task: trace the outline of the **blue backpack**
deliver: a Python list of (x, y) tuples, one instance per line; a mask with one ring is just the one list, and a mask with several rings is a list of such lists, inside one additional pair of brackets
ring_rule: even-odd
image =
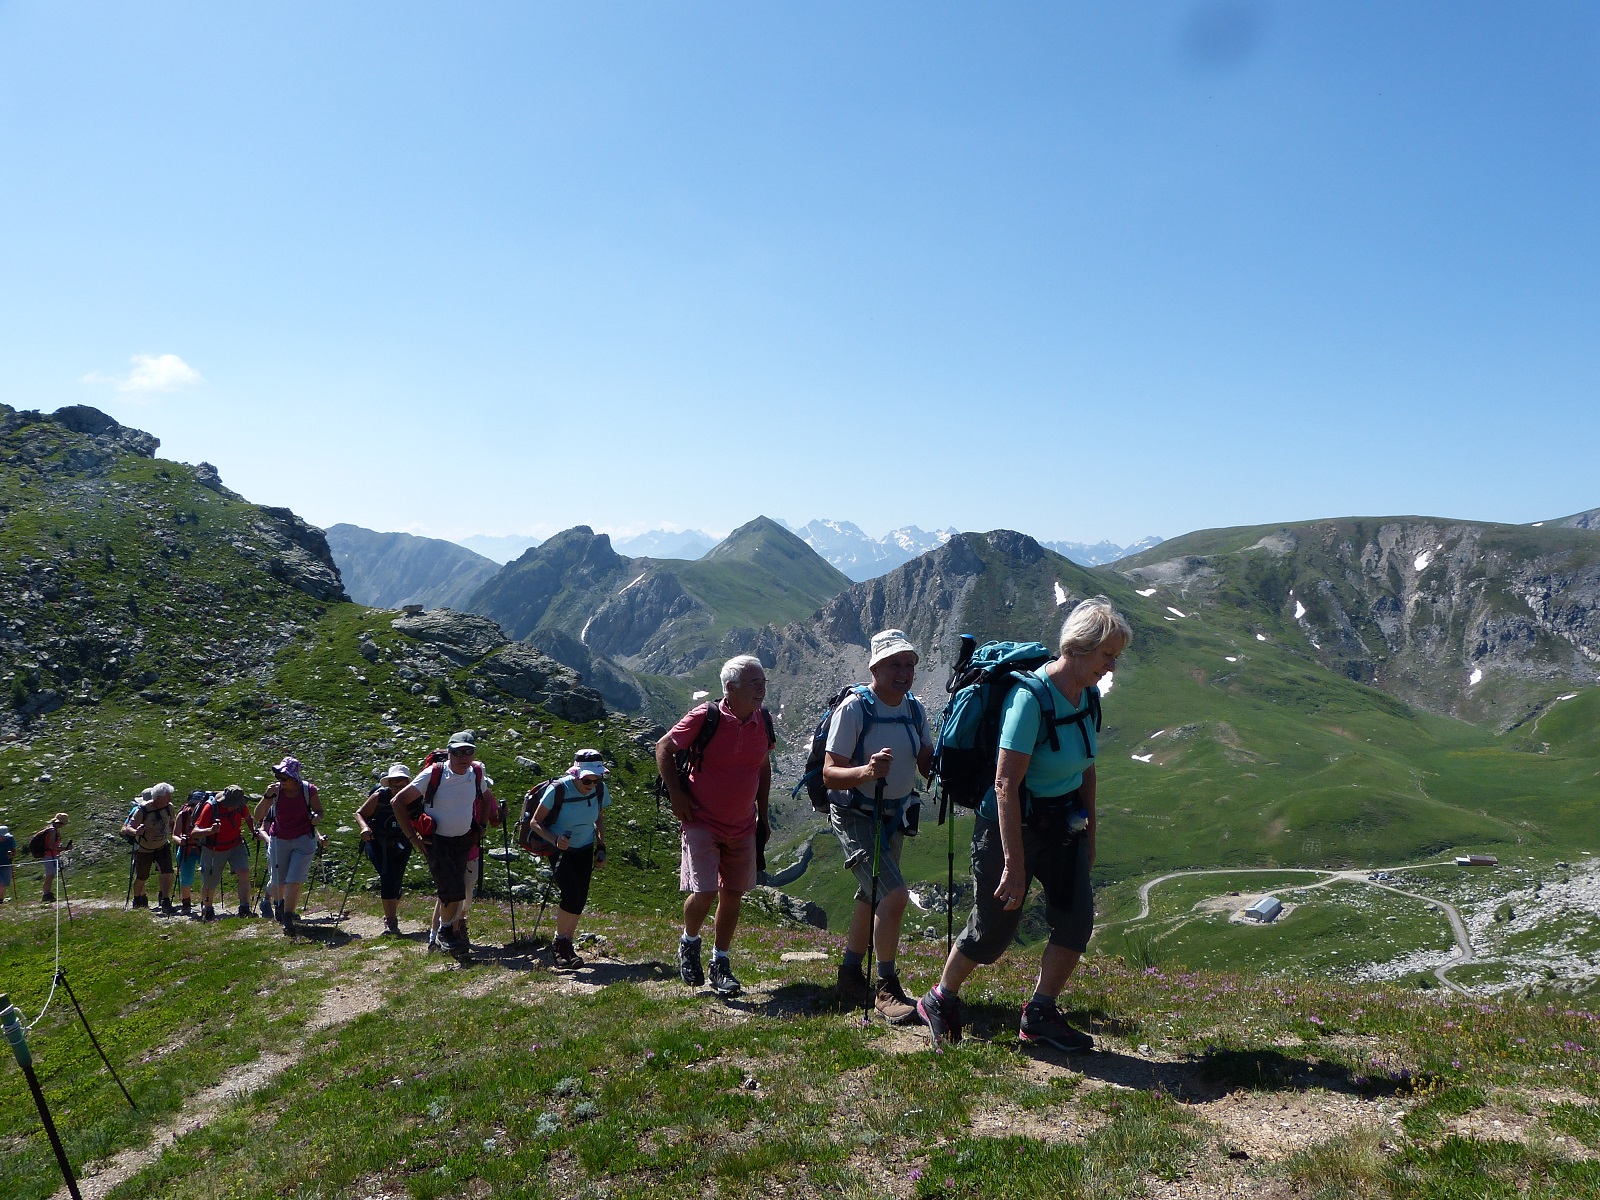
[[(826, 742), (833, 715), (839, 705), (852, 695), (860, 697), (863, 710), (862, 729), (851, 757), (852, 765), (861, 765), (867, 731), (873, 724), (898, 724), (909, 726), (913, 746), (918, 742), (918, 732), (925, 720), (925, 712), (917, 697), (908, 693), (910, 715), (890, 717), (878, 716), (875, 696), (867, 684), (851, 684), (842, 689), (829, 700), (815, 728), (802, 777), (792, 790), (791, 797), (798, 797), (802, 789), (806, 791), (816, 812), (828, 812), (837, 793), (831, 792), (823, 782), (822, 769), (826, 759)], [(859, 793), (849, 793), (869, 804)]]
[(1057, 718), (1052, 688), (1033, 672), (1056, 657), (1041, 643), (998, 641), (979, 646), (959, 664), (946, 688), (952, 695), (942, 715), (936, 741), (933, 770), (942, 794), (940, 821), (945, 818), (944, 802), (975, 809), (994, 784), (998, 756), (1002, 709), (1014, 686), (1028, 687), (1040, 703), (1042, 717), (1039, 745), (1047, 741), (1052, 751), (1060, 751), (1060, 726), (1077, 725), (1087, 755), (1094, 756), (1085, 726), (1092, 719), (1097, 733), (1102, 725), (1099, 689), (1090, 686), (1084, 710)]

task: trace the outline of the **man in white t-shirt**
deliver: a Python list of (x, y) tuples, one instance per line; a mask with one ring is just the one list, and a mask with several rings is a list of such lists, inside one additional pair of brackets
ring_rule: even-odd
[[(472, 731), (459, 731), (449, 738), (447, 762), (426, 767), (409, 784), (398, 792), (391, 801), (397, 824), (405, 837), (426, 857), (441, 907), (439, 940), (455, 956), (464, 960), (470, 948), (454, 927), (457, 911), (465, 898), (467, 861), (476, 835), (475, 820), (480, 795), (490, 805), (497, 803), (482, 764), (475, 761), (475, 737)], [(425, 838), (417, 830), (411, 809), (421, 800), (421, 816), (432, 820), (431, 833)]]

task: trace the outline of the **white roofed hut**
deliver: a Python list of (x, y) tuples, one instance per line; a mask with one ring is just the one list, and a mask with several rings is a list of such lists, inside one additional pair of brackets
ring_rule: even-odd
[(1283, 904), (1275, 896), (1264, 896), (1247, 907), (1244, 911), (1246, 917), (1260, 923), (1269, 923), (1275, 920), (1283, 911)]

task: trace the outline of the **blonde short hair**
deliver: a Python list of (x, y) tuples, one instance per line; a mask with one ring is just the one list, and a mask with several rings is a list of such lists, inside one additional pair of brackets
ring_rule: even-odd
[(1097, 649), (1110, 640), (1120, 641), (1124, 649), (1132, 642), (1132, 629), (1126, 618), (1116, 610), (1107, 597), (1101, 595), (1084, 600), (1074, 608), (1062, 626), (1059, 641), (1059, 652), (1064, 655), (1086, 653)]

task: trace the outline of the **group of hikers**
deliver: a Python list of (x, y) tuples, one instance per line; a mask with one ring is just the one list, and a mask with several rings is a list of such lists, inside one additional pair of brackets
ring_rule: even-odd
[[(989, 692), (975, 691), (993, 728), (970, 799), (976, 811), (971, 847), (974, 904), (935, 984), (913, 1001), (896, 970), (903, 921), (911, 894), (899, 867), (906, 836), (917, 833), (922, 783), (934, 775), (936, 743), (925, 705), (913, 691), (920, 654), (901, 629), (884, 629), (870, 638), (868, 681), (835, 696), (813, 742), (812, 802), (825, 810), (857, 889), (836, 979), (838, 996), (895, 1024), (925, 1023), (939, 1042), (958, 1042), (962, 1035), (961, 987), (980, 966), (995, 963), (1014, 940), (1031, 884), (1041, 883), (1049, 932), (1032, 995), (1021, 1010), (1020, 1038), (1067, 1051), (1088, 1050), (1093, 1039), (1064, 1020), (1056, 1001), (1088, 944), (1094, 920), (1090, 875), (1096, 848), (1096, 755), (1100, 716), (1099, 685), (1132, 639), (1131, 625), (1103, 596), (1078, 603), (1061, 628), (1056, 653), (1042, 652)], [(731, 998), (742, 991), (731, 957), (743, 897), (756, 883), (767, 839), (775, 732), (765, 701), (766, 675), (759, 658), (740, 654), (721, 666), (721, 698), (692, 707), (655, 745), (662, 788), (680, 825), (683, 919), (676, 959), (683, 983)], [(174, 812), (174, 787), (163, 782), (141, 793), (121, 831), (132, 844), (131, 903), (148, 908), (148, 874), (158, 873), (157, 910), (212, 921), (224, 867), (235, 873), (239, 917), (252, 917), (250, 845), (265, 844), (268, 870), (258, 910), (294, 933), (300, 894), (323, 839), (321, 799), (295, 757), (273, 766), (274, 780), (253, 806), (241, 787), (195, 792)], [(427, 863), (436, 898), (429, 942), (466, 962), (471, 951), (466, 918), (481, 873), (484, 832), (508, 821), (469, 731), (460, 731), (416, 773), (395, 762), (355, 813), (363, 852), (378, 873), (386, 934), (398, 935), (402, 881), (413, 851)], [(550, 960), (562, 972), (584, 966), (573, 942), (595, 870), (605, 864), (606, 765), (600, 752), (584, 748), (562, 774), (529, 792), (517, 823), (517, 845), (549, 860), (558, 904)], [(50, 823), (45, 899), (52, 899), (50, 862), (59, 859), (66, 813)], [(0, 900), (10, 882), (8, 830), (0, 829)], [(200, 911), (193, 914), (191, 892), (197, 868), (202, 880)], [(703, 931), (711, 920), (710, 967), (703, 955)]]

